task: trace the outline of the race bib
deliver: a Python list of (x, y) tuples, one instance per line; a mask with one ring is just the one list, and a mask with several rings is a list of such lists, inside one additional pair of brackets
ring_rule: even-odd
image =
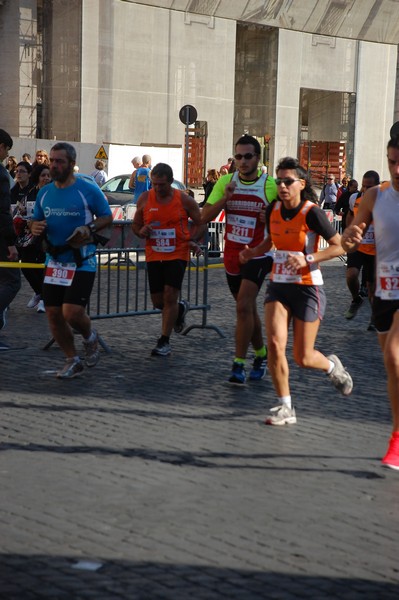
[(76, 270), (76, 263), (62, 263), (50, 260), (46, 267), (44, 281), (44, 283), (55, 285), (71, 286)]
[(253, 239), (255, 231), (256, 221), (255, 217), (242, 216), (233, 214), (227, 214), (226, 233), (226, 238), (231, 241), (243, 244), (249, 244)]
[(381, 263), (379, 266), (378, 275), (381, 291), (381, 298), (385, 300), (399, 300), (399, 263)]
[(168, 253), (173, 252), (176, 248), (176, 231), (174, 227), (169, 229), (156, 229), (152, 231), (149, 239), (152, 249), (157, 252)]
[(273, 274), (272, 281), (280, 283), (299, 283), (303, 280), (301, 274), (297, 272), (293, 273), (290, 269), (285, 266), (289, 254), (299, 255), (303, 256), (303, 252), (285, 251), (277, 250), (274, 255), (273, 270)]
[(375, 240), (374, 225), (370, 224), (362, 239), (361, 244), (371, 244), (375, 245)]

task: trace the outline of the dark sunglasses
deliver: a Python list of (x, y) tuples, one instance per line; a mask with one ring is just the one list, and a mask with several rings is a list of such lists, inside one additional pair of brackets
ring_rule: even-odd
[(255, 153), (247, 153), (245, 154), (235, 154), (234, 156), (235, 160), (242, 160), (243, 158), (247, 160), (249, 160), (258, 155)]
[(296, 181), (300, 181), (300, 179), (296, 178), (297, 179), (289, 178), (276, 178), (275, 181), (277, 186), (281, 185), (283, 182), (286, 187), (292, 186), (291, 185)]

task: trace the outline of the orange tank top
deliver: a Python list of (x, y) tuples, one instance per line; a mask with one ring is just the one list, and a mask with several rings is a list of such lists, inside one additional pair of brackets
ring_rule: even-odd
[(306, 201), (297, 214), (289, 221), (284, 220), (281, 215), (282, 201), (277, 201), (271, 213), (269, 229), (272, 241), (277, 249), (274, 258), (271, 280), (278, 283), (293, 283), (305, 285), (322, 285), (323, 281), (321, 272), (317, 263), (308, 264), (294, 274), (285, 267), (285, 263), (289, 253), (310, 254), (317, 252), (319, 240), (319, 236), (315, 231), (310, 230), (306, 222), (306, 214), (313, 208), (318, 209), (312, 202)]
[[(376, 255), (375, 239), (374, 230), (374, 225), (373, 220), (367, 229), (364, 234), (359, 246), (358, 247), (358, 251), (362, 252), (368, 255)], [(353, 212), (356, 217), (362, 197), (362, 196), (357, 198), (353, 207)]]
[(156, 199), (155, 191), (152, 188), (148, 193), (147, 202), (143, 211), (144, 224), (151, 225), (153, 230), (151, 236), (146, 241), (146, 261), (162, 261), (179, 259), (189, 261), (189, 243), (190, 235), (188, 227), (188, 215), (182, 204), (181, 195), (180, 191), (174, 189), (171, 201), (166, 204), (159, 203)]

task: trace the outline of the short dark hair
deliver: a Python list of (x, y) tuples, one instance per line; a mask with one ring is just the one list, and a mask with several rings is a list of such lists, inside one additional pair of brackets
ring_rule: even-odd
[(67, 142), (57, 142), (51, 149), (51, 150), (58, 151), (64, 150), (66, 152), (68, 159), (72, 162), (76, 162), (77, 152), (76, 154), (76, 149), (72, 145)]
[(391, 137), (387, 145), (387, 151), (390, 147), (391, 148), (399, 149), (399, 135), (398, 135)]
[(29, 162), (25, 161), (20, 161), (16, 166), (16, 168), (20, 166), (24, 167), (27, 170), (28, 174), (31, 174), (32, 170), (32, 166)]
[(166, 176), (169, 183), (172, 183), (174, 178), (172, 169), (169, 164), (163, 163), (159, 163), (152, 169), (151, 174), (151, 176), (161, 177)]
[(370, 171), (365, 172), (363, 176), (363, 178), (373, 179), (375, 183), (375, 185), (379, 185), (380, 181), (380, 177), (378, 173), (377, 172), (373, 170), (368, 170)]
[(257, 139), (252, 136), (245, 134), (238, 139), (235, 144), (235, 148), (238, 145), (253, 145), (255, 154), (259, 155), (259, 157), (261, 153), (261, 149), (260, 144)]
[(3, 143), (4, 145), (10, 149), (11, 149), (13, 145), (13, 141), (11, 137), (5, 130), (1, 129), (0, 130), (0, 143)]
[(30, 179), (31, 183), (35, 185), (37, 185), (39, 181), (39, 178), (43, 170), (47, 169), (48, 171), (49, 169), (49, 165), (45, 164), (38, 164), (32, 169), (32, 173)]

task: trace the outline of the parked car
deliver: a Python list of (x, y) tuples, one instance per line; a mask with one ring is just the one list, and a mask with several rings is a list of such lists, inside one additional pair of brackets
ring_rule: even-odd
[[(133, 192), (129, 187), (130, 174), (124, 174), (113, 177), (104, 183), (101, 188), (108, 200), (109, 204), (114, 205), (118, 205), (133, 204)], [(185, 190), (186, 188), (183, 183), (177, 180), (173, 180), (172, 187), (181, 190)]]

